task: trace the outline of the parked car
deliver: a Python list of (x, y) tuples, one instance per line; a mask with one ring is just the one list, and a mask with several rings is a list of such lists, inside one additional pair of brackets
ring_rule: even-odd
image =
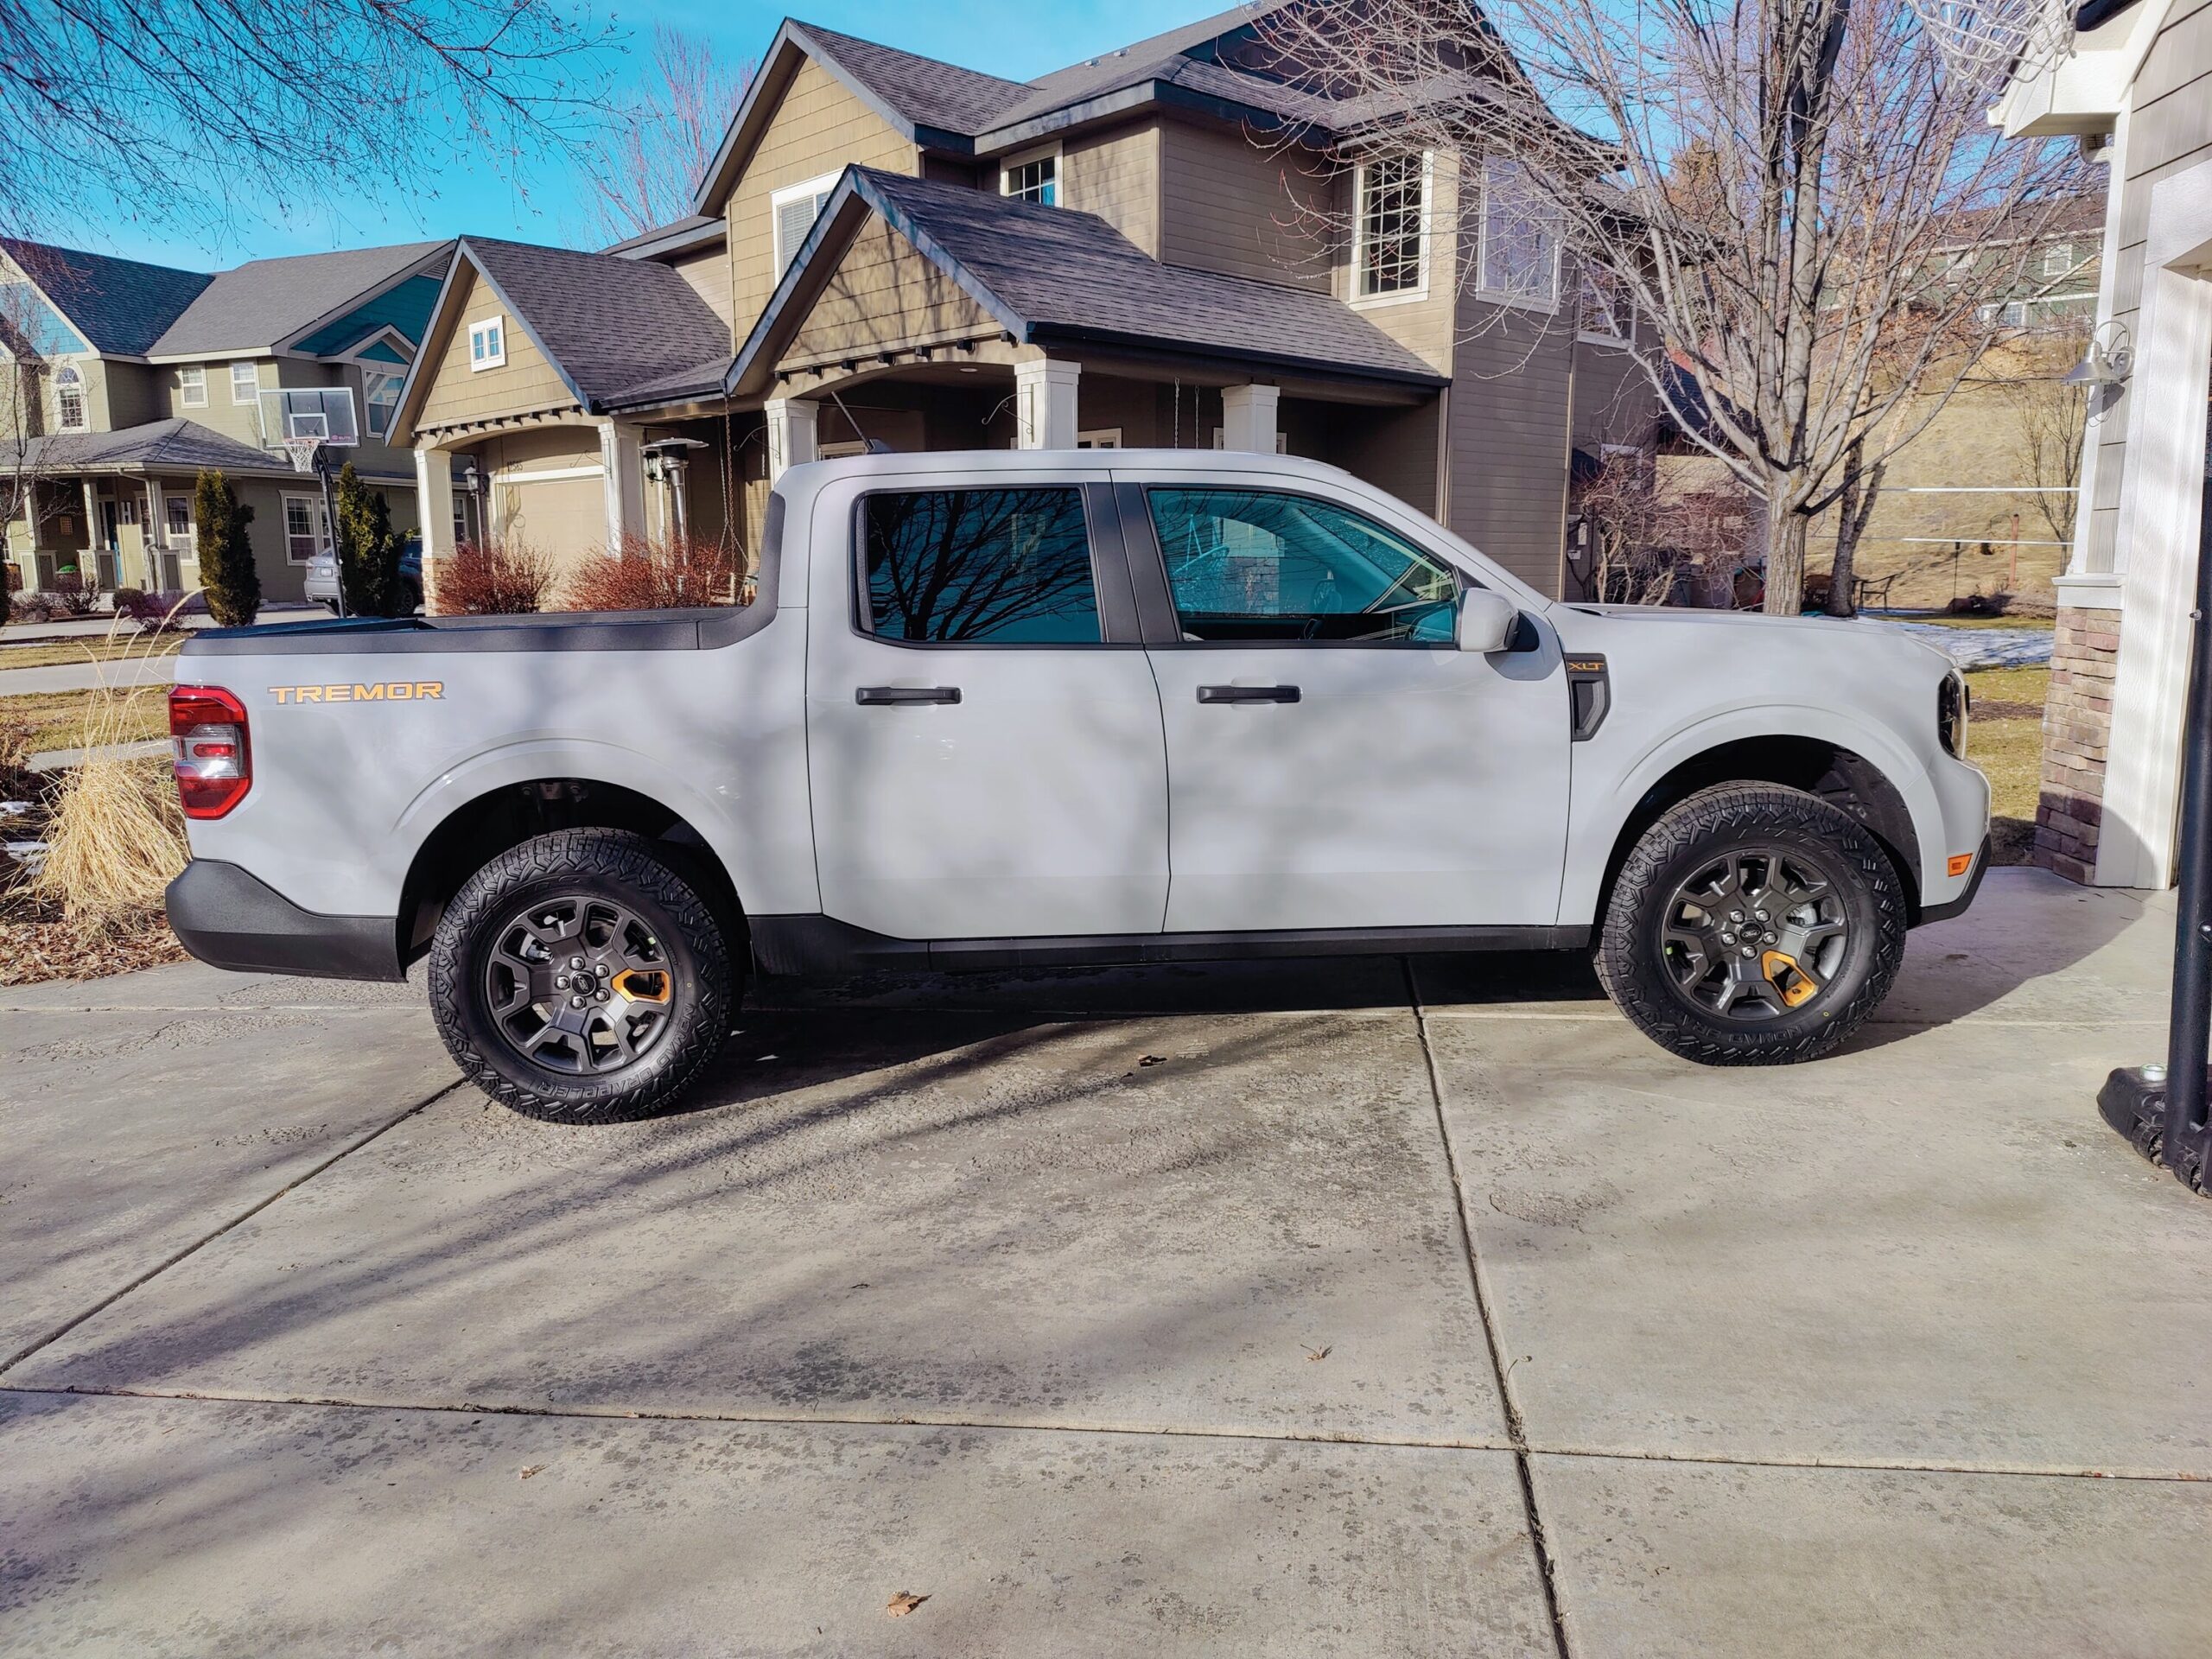
[(397, 980), (423, 955), (436, 1022), (460, 1067), (493, 1099), (547, 1120), (605, 1122), (665, 1107), (710, 1063), (750, 975), (1539, 948), (1593, 950), (1602, 982), (1630, 1020), (1675, 1054), (1713, 1064), (1804, 1061), (1848, 1035), (1888, 993), (1909, 927), (1964, 910), (1986, 865), (1989, 789), (1964, 758), (1967, 704), (1961, 679), (1934, 650), (1878, 624), (1554, 603), (1408, 505), (1335, 468), (1281, 456), (1107, 451), (873, 455), (791, 467), (771, 493), (751, 605), (681, 612), (323, 621), (197, 634), (185, 648), (170, 714), (194, 859), (168, 890), (171, 923), (194, 956), (232, 969)]
[[(304, 581), (304, 597), (311, 602), (321, 604), (334, 615), (340, 614), (340, 589), (334, 552), (318, 553), (308, 563)], [(421, 537), (411, 535), (406, 538), (399, 566), (400, 581), (411, 597), (410, 609), (419, 609), (423, 602)]]

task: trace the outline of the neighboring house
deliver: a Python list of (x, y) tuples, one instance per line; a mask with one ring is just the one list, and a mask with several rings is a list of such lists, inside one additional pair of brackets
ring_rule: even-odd
[(674, 527), (679, 500), (690, 532), (757, 548), (770, 481), (788, 465), (875, 444), (896, 450), (1160, 446), (1281, 449), (1337, 463), (1424, 508), (1546, 592), (1580, 592), (1564, 530), (1573, 449), (1606, 439), (1647, 442), (1654, 423), (1609, 307), (1580, 301), (1557, 249), (1510, 211), (1465, 238), (1458, 204), (1510, 157), (1394, 152), (1366, 140), (1363, 114), (1236, 65), (1254, 53), (1249, 11), (1236, 10), (1024, 84), (791, 22), (779, 28), (685, 219), (594, 255), (468, 238), (459, 244), (397, 419), (416, 454), (432, 554), (463, 537), (518, 537), (566, 562)]
[(397, 524), (415, 525), (413, 458), (390, 442), (393, 408), (448, 262), (451, 243), (429, 243), (255, 261), (212, 276), (30, 242), (0, 239), (0, 353), (13, 360), (15, 396), (0, 411), (0, 484), (16, 483), (0, 496), (19, 508), (6, 525), (6, 554), (28, 588), (50, 588), (68, 571), (107, 589), (124, 585), (168, 590), (196, 586), (192, 492), (200, 469), (221, 469), (255, 513), (250, 533), (266, 601), (300, 599), (306, 563), (331, 540), (320, 480), (295, 473), (282, 440), (318, 432), (355, 435), (356, 444), (332, 449), (332, 467), (346, 460), (388, 497)]
[[(2037, 214), (2037, 233), (2023, 257), (2020, 239), (1990, 234), (1970, 217), (1957, 226), (1958, 245), (1937, 251), (1938, 274), (1993, 283), (1992, 267), (2004, 270), (2008, 278), (1980, 311), (2001, 330), (1990, 349), (1955, 389), (1940, 373), (1931, 378), (1936, 388), (1904, 404), (1893, 419), (1916, 435), (1891, 457), (1856, 556), (1855, 573), (1874, 601), (1897, 608), (1941, 607), (1955, 596), (2002, 592), (2039, 606), (2052, 604), (2070, 536), (2082, 393), (2062, 379), (2082, 359), (2094, 319), (2101, 268), (2103, 200), (2082, 196)], [(1833, 547), (1834, 515), (1819, 526), (1815, 550)]]
[(2046, 728), (2037, 858), (2073, 879), (2104, 885), (2164, 887), (2175, 874), (2182, 736), (2207, 458), (2208, 390), (2212, 388), (2212, 0), (2090, 0), (2075, 12), (2076, 39), (2058, 62), (2018, 73), (1994, 113), (2008, 135), (2075, 137), (2110, 170), (2102, 234), (2094, 361), (2103, 382), (2091, 399), (2070, 560), (2061, 577), (2053, 688)]

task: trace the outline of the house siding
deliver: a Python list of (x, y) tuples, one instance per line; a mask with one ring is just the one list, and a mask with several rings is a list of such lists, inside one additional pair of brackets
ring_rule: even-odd
[(733, 324), (733, 298), (729, 278), (729, 262), (727, 248), (718, 246), (665, 262), (678, 273), (725, 325)]
[(1332, 284), (1332, 232), (1327, 222), (1337, 194), (1333, 184), (1318, 176), (1323, 164), (1307, 150), (1263, 148), (1241, 130), (1164, 122), (1157, 124), (1160, 226), (1158, 257), (1164, 262), (1293, 286), (1329, 289)]
[[(418, 430), (573, 406), (576, 398), (488, 285), (482, 283), (473, 270), (465, 270), (455, 278), (461, 287), (456, 296), (456, 321), (444, 341), (425, 344), (438, 352), (436, 373), (415, 423)], [(495, 315), (505, 315), (505, 365), (497, 369), (471, 372), (468, 328)]]
[(747, 329), (764, 308), (781, 273), (776, 266), (771, 199), (779, 189), (855, 164), (912, 175), (919, 168), (917, 148), (810, 59), (798, 68), (724, 205), (731, 286), (728, 312)]
[(1554, 595), (1560, 591), (1571, 423), (1575, 401), (1575, 350), (1570, 332), (1548, 314), (1518, 312), (1468, 301), (1449, 404), (1447, 520), (1450, 527), (1529, 584)]
[[(2184, 0), (2166, 19), (2142, 65), (2121, 130), (2120, 153), (2112, 183), (2114, 230), (2106, 251), (2113, 257), (2112, 317), (2133, 338), (2138, 334), (2152, 188), (2163, 178), (2212, 158), (2212, 0)], [(2095, 421), (2094, 430), (2097, 450), (2088, 523), (2076, 528), (2083, 544), (2082, 568), (2094, 570), (2114, 569), (2127, 424), (2127, 394), (2124, 389)]]
[(1161, 130), (1156, 122), (1109, 133), (1068, 140), (1062, 150), (1059, 184), (1062, 205), (1103, 218), (1152, 258), (1161, 258)]
[(782, 366), (805, 365), (906, 346), (968, 338), (999, 327), (968, 294), (938, 266), (919, 255), (900, 233), (872, 214), (840, 263), (780, 360)]

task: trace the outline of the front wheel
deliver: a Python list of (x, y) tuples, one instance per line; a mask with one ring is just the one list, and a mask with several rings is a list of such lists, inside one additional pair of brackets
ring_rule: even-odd
[(503, 853), (470, 879), (445, 911), (430, 953), (429, 999), (442, 1037), (463, 1072), (488, 1096), (529, 1117), (574, 1124), (624, 1122), (651, 1116), (672, 1103), (718, 1052), (728, 1030), (732, 983), (728, 944), (712, 907), (653, 841), (624, 831), (588, 828), (543, 835)]
[(1595, 958), (1602, 983), (1629, 1019), (1663, 1048), (1708, 1065), (1788, 1064), (1813, 1058), (1837, 1046), (1865, 1020), (1886, 996), (1903, 959), (1907, 902), (1886, 851), (1859, 822), (1819, 797), (1776, 785), (1728, 784), (1698, 793), (1669, 810), (1637, 842), (1613, 887)]

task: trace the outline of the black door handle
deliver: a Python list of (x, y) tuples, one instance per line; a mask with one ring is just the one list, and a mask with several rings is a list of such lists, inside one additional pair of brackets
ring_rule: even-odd
[(962, 701), (961, 690), (956, 687), (867, 686), (855, 689), (855, 702), (861, 705), (956, 704)]
[(1231, 684), (1199, 685), (1197, 689), (1197, 699), (1201, 704), (1273, 703), (1294, 703), (1300, 701), (1300, 689), (1295, 685), (1282, 684), (1262, 686)]

